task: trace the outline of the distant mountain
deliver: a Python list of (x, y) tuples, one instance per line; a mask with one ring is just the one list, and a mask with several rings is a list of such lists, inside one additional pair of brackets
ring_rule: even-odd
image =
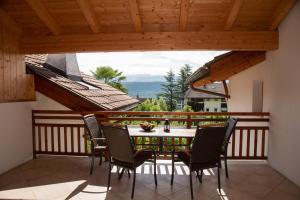
[(165, 83), (163, 82), (123, 82), (124, 86), (128, 89), (128, 94), (133, 97), (137, 97), (137, 95), (141, 98), (156, 98), (157, 94), (162, 93), (161, 84)]
[(165, 80), (163, 75), (155, 75), (141, 74), (137, 74), (135, 75), (126, 75), (126, 81), (124, 82), (164, 82)]

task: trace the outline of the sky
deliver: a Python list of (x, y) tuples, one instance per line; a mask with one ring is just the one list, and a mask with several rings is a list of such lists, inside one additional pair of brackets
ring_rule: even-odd
[(147, 51), (145, 52), (120, 52), (98, 53), (78, 53), (77, 58), (80, 70), (88, 74), (91, 74), (90, 70), (94, 71), (98, 66), (110, 66), (114, 69), (118, 69), (118, 70), (123, 72), (124, 75), (144, 74), (157, 75), (164, 75), (171, 69), (177, 74), (180, 68), (185, 64), (191, 64), (193, 72), (207, 62), (211, 60), (216, 56), (225, 53), (225, 51), (155, 51)]

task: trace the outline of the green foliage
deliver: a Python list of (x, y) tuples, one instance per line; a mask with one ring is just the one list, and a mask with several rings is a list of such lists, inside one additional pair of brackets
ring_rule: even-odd
[(97, 67), (95, 71), (91, 71), (93, 75), (97, 80), (101, 80), (115, 88), (122, 91), (126, 93), (128, 92), (121, 82), (125, 80), (127, 78), (121, 74), (123, 73), (116, 70), (115, 70), (109, 66), (99, 66), (101, 67)]
[(186, 82), (187, 78), (192, 74), (192, 69), (190, 65), (186, 64), (180, 69), (177, 80), (176, 81), (176, 94), (177, 98), (182, 99), (183, 99), (185, 94), (189, 87), (188, 83), (187, 85)]
[(162, 84), (162, 90), (163, 92), (159, 95), (162, 97), (166, 100), (167, 107), (168, 111), (174, 111), (176, 107), (176, 84), (175, 75), (173, 71), (171, 69), (168, 73), (167, 71), (167, 75), (165, 76), (164, 77), (166, 81), (166, 83)]
[(139, 107), (135, 108), (135, 111), (166, 111), (167, 109), (167, 105), (164, 99), (163, 98), (160, 98), (156, 99), (148, 99), (144, 101), (144, 102), (137, 106)]
[(191, 106), (187, 105), (185, 105), (182, 109), (181, 111), (184, 112), (194, 112)]

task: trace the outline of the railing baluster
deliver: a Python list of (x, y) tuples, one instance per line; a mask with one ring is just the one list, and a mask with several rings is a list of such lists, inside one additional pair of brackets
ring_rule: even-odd
[(55, 143), (54, 138), (54, 128), (52, 125), (50, 130), (52, 131), (50, 131), (51, 135), (51, 152), (54, 152), (54, 141)]
[(243, 129), (240, 129), (240, 137), (239, 150), (239, 157), (242, 157), (243, 143)]
[(41, 126), (38, 126), (38, 137), (39, 147), (39, 151), (42, 152), (41, 145)]
[(232, 153), (231, 157), (235, 157), (235, 140), (237, 129), (235, 129), (233, 134), (232, 137)]
[(248, 158), (250, 155), (250, 129), (247, 129), (247, 144), (246, 149), (247, 147), (247, 153), (246, 154)]
[(78, 142), (77, 140), (78, 144), (78, 153), (81, 153), (81, 142), (80, 131), (80, 127), (77, 127), (77, 138)]
[(47, 126), (44, 126), (44, 133), (45, 147), (45, 152), (48, 152), (48, 133)]
[(67, 128), (68, 127), (64, 126), (64, 145), (65, 153), (67, 153)]
[(87, 134), (88, 134), (86, 129), (84, 127), (84, 136), (85, 134), (84, 139), (84, 148), (85, 154), (88, 154), (87, 141)]
[(73, 132), (73, 128), (71, 125), (70, 130), (71, 128), (71, 134), (70, 132), (71, 136), (71, 152), (74, 153), (74, 137)]
[(253, 134), (255, 134), (254, 141), (254, 156), (256, 159), (257, 155), (257, 129), (255, 129), (255, 133)]
[(262, 132), (262, 137), (261, 152), (261, 157), (265, 157), (265, 132), (266, 134), (265, 129), (263, 129)]
[(60, 132), (61, 127), (59, 126), (58, 125), (57, 130), (58, 144), (58, 151), (60, 154), (61, 150), (61, 130)]

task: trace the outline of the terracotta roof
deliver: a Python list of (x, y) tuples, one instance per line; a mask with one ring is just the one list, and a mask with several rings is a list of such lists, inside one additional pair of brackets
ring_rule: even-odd
[(25, 55), (25, 61), (27, 69), (34, 74), (43, 77), (49, 81), (56, 84), (57, 86), (62, 87), (73, 93), (79, 97), (89, 101), (93, 103), (100, 108), (107, 110), (127, 110), (132, 108), (136, 106), (139, 101), (129, 96), (125, 93), (110, 86), (111, 85), (106, 84), (101, 81), (97, 80), (91, 76), (81, 73), (82, 78), (82, 82), (75, 81), (67, 78), (52, 71), (44, 67), (43, 66), (47, 58), (47, 54), (35, 54), (31, 55)]
[[(187, 98), (222, 98), (222, 97), (211, 94), (199, 92), (191, 89), (190, 87), (187, 92), (186, 92), (184, 97)], [(224, 88), (222, 84), (220, 83), (211, 83), (213, 84), (209, 84), (205, 86), (203, 86), (197, 87), (197, 88), (210, 91), (213, 92), (220, 93), (224, 94)]]

